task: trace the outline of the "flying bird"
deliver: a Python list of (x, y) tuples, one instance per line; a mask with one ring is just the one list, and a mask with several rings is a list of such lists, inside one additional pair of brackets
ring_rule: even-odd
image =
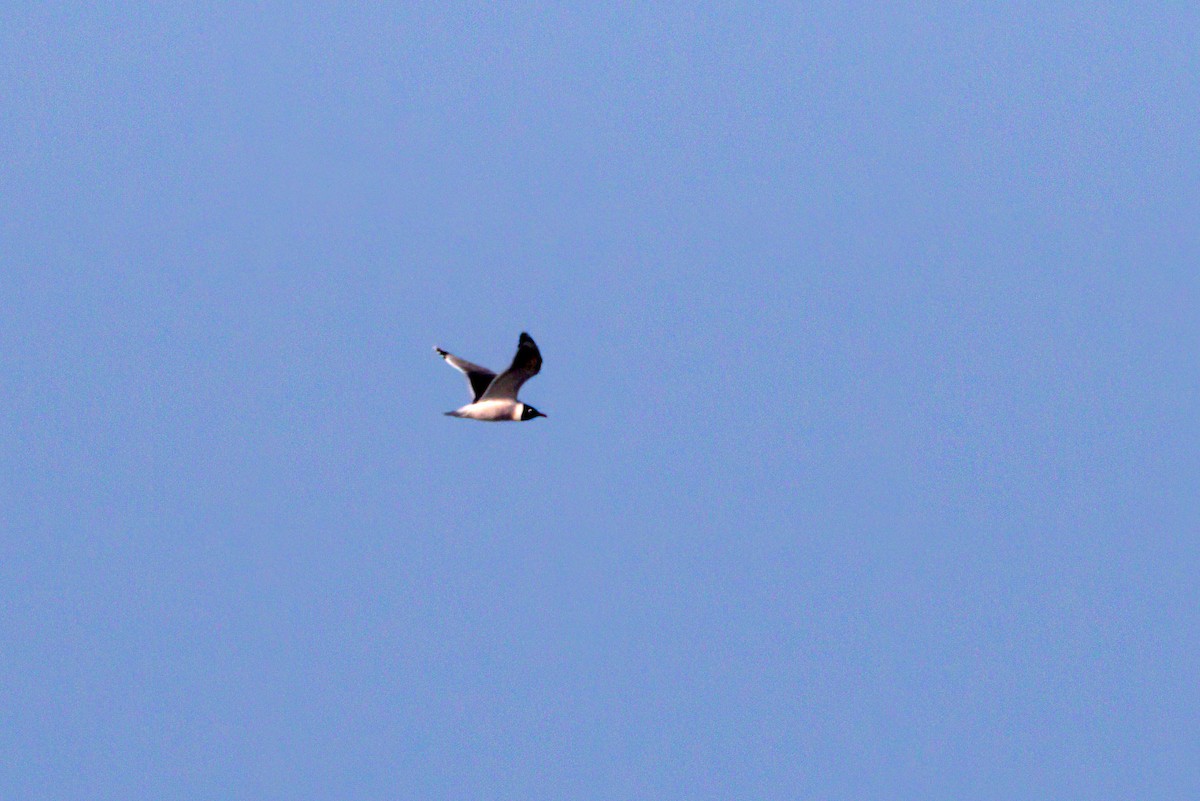
[(547, 416), (531, 406), (516, 399), (518, 391), (525, 382), (540, 371), (542, 364), (542, 357), (533, 339), (523, 331), (520, 336), (517, 351), (509, 368), (498, 375), (490, 370), (457, 357), (438, 347), (433, 348), (448, 364), (465, 374), (468, 379), (473, 398), (472, 402), (446, 414), (450, 416), (485, 421), (526, 421)]

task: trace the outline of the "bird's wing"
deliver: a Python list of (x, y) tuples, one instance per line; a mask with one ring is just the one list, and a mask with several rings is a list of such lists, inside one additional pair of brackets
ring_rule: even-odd
[(442, 349), (435, 347), (435, 351), (451, 366), (465, 374), (469, 382), (473, 397), (473, 402), (478, 401), (496, 377), (494, 372), (453, 355)]
[(533, 339), (523, 331), (520, 336), (518, 348), (510, 367), (494, 379), (480, 399), (502, 399), (515, 400), (521, 385), (540, 371), (542, 364), (542, 357)]

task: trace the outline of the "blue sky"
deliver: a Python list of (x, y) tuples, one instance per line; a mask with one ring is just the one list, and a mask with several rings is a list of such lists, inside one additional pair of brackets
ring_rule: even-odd
[[(1196, 798), (1200, 791), (1198, 292), (1200, 196), (1200, 16), (1188, 7), (1051, 4), (848, 9), (839, 4), (577, 8), (561, 5), (304, 8), (284, 5), (10, 8), (0, 13), (0, 359), (0, 753), (0, 796), (17, 799), (382, 799)], [(495, 368), (507, 364), (522, 329), (538, 339), (546, 364), (522, 395), (550, 417), (519, 425), (483, 425), (441, 416), (465, 400), (465, 383), (432, 353), (433, 344)]]

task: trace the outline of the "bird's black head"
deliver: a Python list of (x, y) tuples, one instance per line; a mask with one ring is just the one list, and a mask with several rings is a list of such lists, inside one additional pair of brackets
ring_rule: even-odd
[(521, 416), (521, 421), (527, 421), (539, 417), (545, 417), (547, 416), (528, 404), (523, 404), (523, 408)]

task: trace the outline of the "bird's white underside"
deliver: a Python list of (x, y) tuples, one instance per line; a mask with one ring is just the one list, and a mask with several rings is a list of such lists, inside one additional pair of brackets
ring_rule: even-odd
[(520, 421), (524, 403), (508, 399), (491, 399), (480, 401), (463, 406), (456, 410), (455, 414), (461, 417), (484, 421)]

